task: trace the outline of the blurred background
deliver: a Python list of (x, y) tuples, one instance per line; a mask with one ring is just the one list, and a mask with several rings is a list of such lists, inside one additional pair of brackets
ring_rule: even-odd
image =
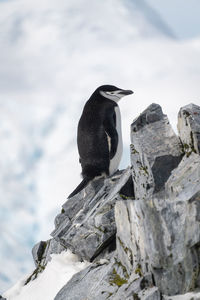
[(93, 91), (101, 84), (112, 84), (124, 89), (134, 89), (134, 94), (123, 99), (120, 103), (123, 126), (124, 152), (120, 168), (125, 168), (129, 163), (129, 128), (133, 119), (153, 102), (159, 103), (168, 116), (173, 127), (176, 132), (177, 115), (180, 107), (190, 103), (200, 104), (200, 2), (196, 0), (185, 1), (179, 0), (100, 0), (42, 0), (0, 0), (0, 234), (0, 294), (22, 277), (33, 270), (34, 266), (32, 261), (31, 250), (36, 242), (49, 239), (54, 226), (54, 219), (68, 195), (81, 182), (76, 143), (77, 124), (84, 104)]

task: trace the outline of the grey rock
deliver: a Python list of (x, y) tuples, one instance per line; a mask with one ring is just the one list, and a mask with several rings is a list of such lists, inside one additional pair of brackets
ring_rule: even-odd
[(163, 299), (160, 292), (159, 291), (157, 287), (150, 287), (152, 288), (144, 289), (146, 290), (140, 292), (138, 295), (138, 299), (145, 300), (159, 300)]
[(200, 107), (194, 104), (189, 104), (189, 105), (182, 107), (179, 112), (178, 117), (178, 128), (181, 140), (182, 140), (183, 146), (185, 152), (188, 156), (193, 152), (200, 154)]
[(107, 264), (100, 265), (102, 264), (94, 264), (90, 266), (84, 270), (74, 275), (70, 281), (62, 288), (56, 296), (54, 300), (85, 300), (83, 299), (92, 300), (96, 299), (101, 300), (105, 300), (118, 289), (118, 286), (110, 283), (112, 279), (113, 270), (114, 266), (113, 260), (111, 263)]
[[(163, 238), (162, 246), (164, 255), (162, 260), (164, 262), (153, 271), (157, 285), (168, 295), (188, 292), (190, 290), (199, 285), (199, 267), (200, 259), (199, 255), (200, 245), (200, 233), (199, 212), (200, 188), (200, 159), (199, 155), (193, 153), (188, 159), (186, 155), (176, 170), (174, 170), (166, 185), (166, 190), (165, 201), (161, 207), (156, 200), (155, 202), (160, 211), (160, 225), (162, 229), (164, 240)], [(164, 261), (164, 257), (165, 255), (165, 264)]]
[(156, 104), (152, 104), (137, 118), (133, 122), (131, 126), (131, 160), (132, 166), (108, 178), (100, 178), (92, 181), (78, 194), (71, 198), (63, 205), (61, 213), (55, 218), (55, 229), (52, 234), (53, 238), (46, 242), (40, 242), (33, 249), (33, 256), (37, 269), (29, 280), (36, 278), (38, 273), (42, 271), (50, 260), (52, 253), (59, 253), (68, 248), (78, 255), (81, 260), (85, 259), (92, 262), (88, 267), (73, 276), (58, 293), (54, 300), (134, 300), (183, 300), (200, 299), (200, 291), (196, 290), (200, 285), (200, 167), (199, 144), (199, 117), (200, 107), (190, 104), (179, 111), (179, 130), (181, 139), (175, 135), (169, 123), (168, 118), (164, 115), (160, 106)]
[(33, 247), (32, 252), (33, 257), (36, 267), (40, 266), (44, 266), (45, 267), (47, 263), (51, 260), (51, 254), (58, 254), (67, 249), (64, 247), (54, 239), (51, 239), (47, 241), (42, 241), (37, 244)]
[[(159, 251), (160, 255), (165, 256), (165, 253), (160, 253), (160, 236), (162, 236), (162, 229), (157, 223), (160, 217), (156, 209), (152, 209), (152, 198), (155, 193), (164, 191), (165, 184), (172, 171), (180, 162), (182, 157), (182, 153), (180, 141), (173, 131), (170, 125), (167, 117), (163, 114), (160, 106), (156, 104), (152, 104), (137, 118), (133, 122), (131, 126), (131, 158), (133, 169), (133, 176), (135, 191), (135, 197), (137, 201), (121, 201), (116, 204), (115, 211), (115, 216), (117, 227), (117, 244), (118, 254), (123, 263), (131, 273), (133, 268), (137, 268), (142, 265), (143, 272), (148, 271), (145, 262), (148, 256), (148, 251), (152, 252), (151, 247), (151, 241), (146, 247), (146, 233), (149, 240), (153, 234), (156, 245), (155, 257), (157, 257), (157, 251)], [(144, 226), (145, 214), (150, 217), (147, 217), (148, 224)]]
[(102, 178), (92, 182), (87, 186), (86, 190), (71, 198), (63, 205), (63, 212), (56, 218), (56, 228), (53, 232), (52, 235), (55, 240), (65, 247), (69, 248), (72, 252), (78, 255), (81, 259), (85, 259), (91, 261), (106, 247), (115, 238), (116, 228), (114, 216), (114, 206), (116, 201), (120, 198), (119, 193), (120, 191), (130, 178), (131, 174), (131, 169), (127, 168), (124, 172), (119, 172), (111, 177), (104, 179)]
[[(137, 274), (133, 273), (130, 277), (127, 283), (123, 285), (118, 289), (116, 293), (113, 293), (109, 299), (112, 300), (131, 299), (144, 299), (142, 298), (141, 297), (142, 293), (147, 296), (147, 291), (149, 291), (149, 294), (153, 294), (152, 292), (150, 293), (151, 288), (153, 285), (152, 278), (151, 274), (145, 274), (147, 275), (141, 277)], [(159, 300), (161, 299), (159, 298), (158, 298)]]
[(140, 256), (137, 250), (136, 245), (133, 241), (132, 238), (132, 223), (130, 220), (130, 214), (129, 212), (132, 206), (132, 200), (127, 200), (125, 201), (119, 201), (116, 203), (115, 210), (115, 217), (117, 229), (116, 241), (118, 258), (126, 268), (129, 275), (132, 273), (134, 266), (137, 268), (137, 262), (139, 265), (140, 261)]
[(131, 128), (133, 132), (137, 132), (148, 125), (153, 123), (155, 122), (162, 121), (164, 116), (162, 110), (161, 106), (157, 104), (153, 103), (142, 113), (134, 120), (131, 126)]
[(41, 272), (42, 273), (45, 269), (47, 264), (51, 259), (51, 254), (58, 254), (67, 249), (64, 247), (54, 239), (51, 239), (47, 241), (46, 242), (42, 241), (38, 243), (34, 246), (32, 250), (32, 254), (36, 268), (33, 272), (27, 279), (25, 283), (26, 286), (30, 281), (31, 281), (35, 280)]
[(165, 186), (166, 190), (167, 197), (171, 199), (171, 201), (173, 201), (178, 197), (184, 200), (187, 200), (192, 197), (195, 193), (199, 191), (200, 178), (199, 177), (199, 162), (200, 158), (198, 154), (192, 153), (191, 154), (188, 158), (187, 155), (184, 156), (179, 166), (172, 173)]
[[(156, 285), (162, 293), (169, 295), (187, 292), (199, 284), (200, 260), (199, 261), (200, 229), (199, 217), (200, 167), (200, 159), (199, 155), (192, 153), (189, 157), (185, 156), (182, 160), (182, 153), (180, 144), (178, 139), (172, 130), (166, 117), (162, 113), (158, 105), (151, 105), (139, 118), (135, 120), (132, 126), (132, 154), (133, 176), (136, 201), (117, 201), (115, 208), (115, 215), (117, 230), (117, 249), (118, 257), (122, 264), (125, 265), (129, 273), (133, 272), (137, 270), (143, 276), (148, 272), (152, 272)], [(170, 155), (174, 159), (166, 160)]]
[(131, 126), (131, 157), (133, 168), (133, 176), (135, 187), (136, 199), (147, 196), (150, 193), (159, 191), (164, 188), (164, 185), (170, 175), (172, 170), (177, 167), (182, 157), (182, 152), (180, 140), (175, 134), (166, 115), (163, 114), (160, 106), (156, 104), (152, 104), (137, 118), (133, 122)]
[[(54, 300), (85, 300), (83, 299), (92, 300), (104, 300), (108, 299), (112, 300), (131, 299), (144, 299), (142, 298), (136, 298), (136, 296), (141, 294), (142, 290), (144, 294), (146, 299), (151, 300), (150, 296), (160, 294), (156, 288), (153, 292), (150, 287), (153, 285), (151, 273), (143, 277), (139, 277), (137, 274), (133, 274), (129, 277), (125, 267), (119, 263), (114, 255), (107, 263), (100, 264), (101, 260), (99, 263), (93, 264), (84, 270), (74, 275), (70, 281), (62, 288), (56, 296)], [(161, 299), (157, 297), (156, 299)]]
[(43, 256), (44, 253), (47, 245), (47, 242), (43, 241), (42, 241), (38, 243), (33, 247), (32, 252), (32, 254), (36, 268), (39, 265), (42, 260)]

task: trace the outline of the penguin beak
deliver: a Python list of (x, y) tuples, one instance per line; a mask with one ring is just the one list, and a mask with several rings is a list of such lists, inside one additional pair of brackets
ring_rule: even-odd
[(120, 90), (119, 94), (124, 96), (129, 95), (135, 93), (131, 90)]

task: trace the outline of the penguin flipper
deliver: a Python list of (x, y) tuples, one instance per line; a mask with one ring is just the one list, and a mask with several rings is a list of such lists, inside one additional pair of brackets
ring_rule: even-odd
[[(116, 118), (115, 113), (113, 116), (107, 119), (104, 123), (104, 128), (106, 133), (110, 139), (110, 150), (109, 148), (110, 155), (110, 159), (112, 159), (116, 153), (117, 149), (118, 141), (118, 134), (116, 128)], [(109, 141), (108, 142), (109, 144)]]
[(73, 197), (75, 195), (80, 192), (83, 188), (85, 188), (87, 184), (88, 184), (91, 179), (92, 178), (86, 177), (82, 180), (82, 181), (76, 188), (68, 197), (69, 198)]

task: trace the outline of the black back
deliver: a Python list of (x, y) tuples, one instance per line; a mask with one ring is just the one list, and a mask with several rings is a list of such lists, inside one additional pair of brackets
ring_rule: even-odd
[[(109, 175), (109, 166), (110, 160), (116, 152), (118, 141), (118, 135), (115, 127), (116, 125), (116, 116), (114, 108), (118, 105), (113, 101), (106, 98), (100, 95), (99, 90), (105, 87), (105, 91), (109, 86), (102, 86), (97, 89), (86, 103), (81, 117), (78, 126), (78, 138), (77, 138), (80, 161), (82, 168), (82, 172), (83, 178), (93, 178), (96, 176), (102, 175), (103, 172)], [(107, 135), (111, 138), (111, 151), (109, 151), (108, 139)], [(117, 87), (110, 86), (114, 89), (111, 90), (117, 90)]]

